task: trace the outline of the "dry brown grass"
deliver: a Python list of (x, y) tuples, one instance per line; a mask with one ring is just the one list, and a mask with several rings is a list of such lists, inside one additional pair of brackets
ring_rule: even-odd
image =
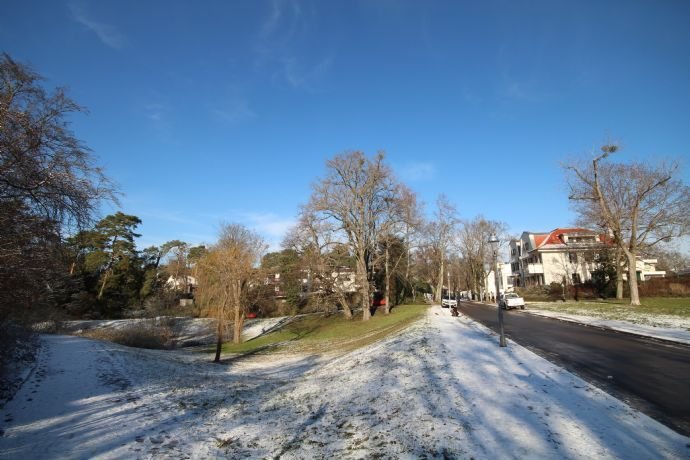
[(96, 328), (83, 331), (79, 335), (95, 339), (109, 341), (131, 347), (153, 349), (163, 349), (171, 347), (174, 334), (172, 328), (167, 323), (157, 320), (142, 320), (133, 323), (123, 328)]

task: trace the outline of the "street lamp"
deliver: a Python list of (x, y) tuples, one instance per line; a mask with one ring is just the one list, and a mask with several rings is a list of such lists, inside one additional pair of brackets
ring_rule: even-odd
[(450, 292), (451, 291), (450, 278), (451, 278), (450, 269), (449, 269), (447, 274), (448, 282), (448, 288), (447, 292), (448, 296), (448, 305), (450, 308), (450, 301), (451, 297)]
[(493, 251), (493, 265), (495, 284), (496, 300), (498, 308), (498, 316), (500, 339), (500, 347), (506, 347), (506, 343), (504, 331), (503, 311), (500, 305), (499, 294), (498, 265), (497, 259), (498, 255), (498, 249), (499, 241), (497, 237), (492, 233), (489, 238), (488, 242), (491, 246)]

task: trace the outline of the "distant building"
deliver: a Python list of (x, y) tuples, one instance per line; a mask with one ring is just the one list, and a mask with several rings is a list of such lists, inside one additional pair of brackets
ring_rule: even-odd
[(636, 269), (639, 281), (645, 281), (651, 278), (660, 277), (665, 277), (666, 271), (661, 271), (656, 269), (657, 259), (645, 259), (639, 258), (636, 262)]
[[(348, 267), (336, 267), (330, 274), (330, 279), (326, 273), (322, 276), (317, 276), (309, 270), (301, 270), (301, 274), (298, 280), (303, 295), (314, 294), (322, 294), (331, 289), (336, 289), (341, 292), (346, 293), (355, 293), (358, 287), (354, 270)], [(281, 273), (276, 272), (267, 275), (263, 284), (272, 286), (275, 293), (274, 295), (276, 299), (284, 299), (286, 295), (284, 283)]]
[[(499, 293), (502, 294), (507, 292), (511, 292), (514, 290), (512, 273), (510, 263), (499, 263)], [(491, 270), (488, 274), (486, 281), (486, 294), (495, 299), (496, 297), (496, 287), (494, 270)]]
[(197, 287), (198, 283), (196, 278), (191, 276), (170, 276), (166, 282), (165, 286), (169, 289), (177, 291), (186, 294), (192, 294)]

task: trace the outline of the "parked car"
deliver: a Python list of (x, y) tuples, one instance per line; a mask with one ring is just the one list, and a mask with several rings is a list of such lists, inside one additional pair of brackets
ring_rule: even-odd
[(449, 297), (444, 297), (443, 296), (441, 305), (443, 308), (456, 307), (458, 306), (457, 300), (455, 296), (451, 296)]
[(525, 309), (525, 304), (524, 299), (515, 293), (507, 293), (502, 295), (499, 301), (499, 306), (504, 309), (509, 309), (516, 308)]

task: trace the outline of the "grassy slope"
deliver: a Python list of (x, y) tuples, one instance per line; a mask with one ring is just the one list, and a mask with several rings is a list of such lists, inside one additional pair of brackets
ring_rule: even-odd
[(553, 311), (575, 314), (580, 314), (604, 317), (608, 319), (617, 319), (624, 320), (631, 315), (646, 315), (650, 316), (661, 315), (666, 315), (681, 318), (690, 318), (690, 298), (655, 298), (651, 297), (641, 299), (642, 306), (630, 306), (628, 300), (612, 300), (572, 302), (529, 302), (528, 309), (531, 304), (536, 308)]
[(312, 315), (300, 318), (296, 320), (277, 331), (261, 336), (238, 345), (227, 343), (222, 347), (225, 353), (289, 352), (319, 352), (346, 351), (370, 344), (388, 335), (403, 329), (423, 316), (429, 306), (423, 305), (407, 305), (395, 307), (389, 316), (379, 313), (366, 322), (357, 319), (348, 320), (340, 315), (326, 317), (319, 315)]

